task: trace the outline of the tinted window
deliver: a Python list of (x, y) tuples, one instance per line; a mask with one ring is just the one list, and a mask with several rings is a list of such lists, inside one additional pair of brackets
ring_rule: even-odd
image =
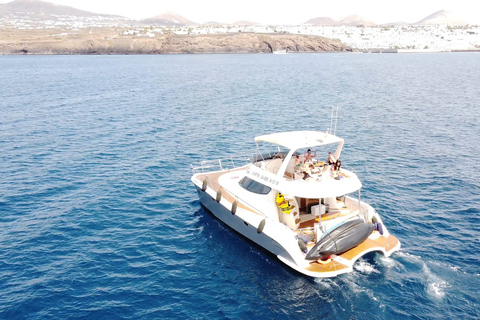
[(268, 194), (271, 190), (271, 188), (251, 179), (247, 177), (244, 177), (244, 178), (240, 180), (239, 184), (245, 189), (251, 192), (259, 194)]

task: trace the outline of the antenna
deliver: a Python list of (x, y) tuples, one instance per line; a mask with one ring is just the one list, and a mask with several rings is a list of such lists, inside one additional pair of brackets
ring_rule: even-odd
[(336, 107), (335, 123), (334, 124), (334, 133), (332, 134), (336, 135), (336, 131), (338, 118), (339, 107), (338, 105), (334, 107)]
[(331, 121), (330, 125), (329, 130), (331, 129), (332, 131), (329, 132), (332, 133), (333, 131), (333, 120), (334, 106), (332, 106), (331, 115)]
[(337, 126), (338, 116), (339, 106), (333, 105), (335, 106), (332, 106), (331, 116), (330, 133), (334, 135), (336, 135), (336, 130)]

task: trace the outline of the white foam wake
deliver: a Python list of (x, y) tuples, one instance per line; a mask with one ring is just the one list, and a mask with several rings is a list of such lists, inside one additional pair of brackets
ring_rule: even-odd
[(431, 272), (431, 271), (425, 263), (424, 262), (423, 268), (422, 270), (426, 277), (426, 281), (425, 286), (426, 291), (429, 296), (435, 299), (439, 299), (440, 300), (444, 298), (445, 294), (445, 288), (449, 288), (449, 284), (447, 282)]
[(361, 260), (357, 262), (356, 262), (354, 266), (355, 270), (356, 270), (362, 273), (368, 274), (375, 273), (380, 273), (374, 266), (366, 261)]

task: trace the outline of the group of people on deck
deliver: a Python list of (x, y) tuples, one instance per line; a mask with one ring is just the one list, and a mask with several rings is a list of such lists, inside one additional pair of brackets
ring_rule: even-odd
[[(300, 171), (304, 173), (303, 179), (305, 180), (312, 177), (312, 173), (316, 170), (313, 159), (317, 157), (317, 151), (312, 156), (311, 149), (308, 149), (306, 153), (304, 153), (304, 162), (302, 168), (302, 162), (299, 155), (296, 155), (295, 162), (295, 170)], [(331, 176), (337, 179), (341, 176), (348, 177), (340, 171), (341, 166), (341, 162), (339, 159), (335, 159), (333, 152), (330, 151), (327, 160), (328, 168), (325, 164), (323, 171), (320, 173), (322, 174), (330, 168)]]

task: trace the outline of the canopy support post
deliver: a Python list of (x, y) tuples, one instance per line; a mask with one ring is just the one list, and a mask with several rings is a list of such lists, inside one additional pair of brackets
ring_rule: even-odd
[(361, 213), (361, 189), (359, 189), (358, 192), (358, 206), (359, 216)]

